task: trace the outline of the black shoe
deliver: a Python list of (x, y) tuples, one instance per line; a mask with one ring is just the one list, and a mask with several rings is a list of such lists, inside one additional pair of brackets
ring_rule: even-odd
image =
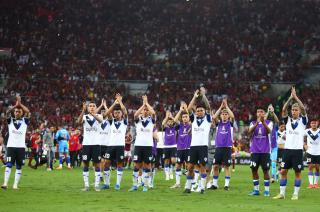
[(218, 187), (214, 185), (213, 185), (208, 189), (214, 190), (218, 189)]
[(185, 189), (183, 193), (191, 193), (191, 189)]
[(200, 194), (204, 194), (204, 189), (201, 189), (201, 190)]
[(224, 189), (225, 191), (229, 191), (229, 187), (227, 186), (225, 186)]

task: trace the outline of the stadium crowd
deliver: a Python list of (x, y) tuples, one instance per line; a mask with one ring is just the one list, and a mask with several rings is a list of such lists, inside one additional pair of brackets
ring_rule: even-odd
[[(53, 126), (65, 126), (75, 127), (75, 117), (79, 112), (82, 100), (106, 97), (121, 91), (130, 117), (139, 105), (139, 100), (120, 82), (142, 80), (149, 83), (147, 93), (157, 113), (159, 121), (163, 119), (166, 110), (177, 111), (181, 100), (187, 101), (194, 89), (202, 84), (207, 88), (212, 108), (218, 108), (221, 98), (228, 96), (230, 106), (235, 113), (236, 120), (249, 123), (254, 109), (252, 102), (263, 105), (273, 101), (263, 94), (264, 87), (254, 83), (295, 82), (299, 81), (308, 68), (299, 64), (303, 55), (311, 51), (319, 50), (319, 44), (312, 39), (319, 33), (316, 29), (320, 4), (316, 1), (267, 1), (263, 2), (242, 0), (232, 1), (205, 1), (155, 0), (149, 1), (127, 0), (116, 1), (112, 0), (96, 1), (98, 0), (29, 1), (5, 0), (1, 8), (0, 37), (0, 47), (12, 48), (12, 57), (0, 60), (0, 70), (7, 83), (1, 92), (0, 109), (2, 128), (5, 128), (4, 116), (8, 105), (13, 104), (16, 95), (20, 95), (32, 111), (31, 130), (36, 130), (41, 122), (49, 123)], [(319, 109), (309, 101), (319, 100), (314, 89), (303, 90), (302, 97), (315, 114), (319, 114)]]

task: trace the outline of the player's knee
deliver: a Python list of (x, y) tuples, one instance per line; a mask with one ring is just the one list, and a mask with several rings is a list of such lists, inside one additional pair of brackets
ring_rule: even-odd
[(21, 170), (22, 169), (22, 165), (21, 164), (17, 164), (16, 167), (17, 170)]

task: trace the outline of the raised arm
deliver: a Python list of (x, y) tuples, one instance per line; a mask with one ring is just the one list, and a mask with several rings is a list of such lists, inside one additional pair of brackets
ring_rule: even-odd
[(17, 96), (17, 102), (19, 107), (21, 107), (25, 115), (25, 117), (29, 118), (30, 116), (30, 112), (28, 108), (24, 105), (23, 105), (21, 101), (21, 97), (19, 96)]
[(268, 107), (268, 112), (267, 110), (266, 118), (270, 115), (273, 119), (273, 121), (277, 124), (281, 123), (280, 122), (277, 116), (274, 112), (274, 109), (271, 103)]
[(172, 112), (168, 111), (167, 110), (165, 118), (162, 122), (162, 126), (163, 128), (167, 126), (167, 122), (171, 113)]
[(127, 117), (127, 110), (122, 101), (122, 96), (118, 93), (117, 95), (116, 93), (116, 98), (118, 102), (120, 105), (122, 111), (125, 117)]
[(103, 98), (100, 105), (96, 110), (96, 113), (99, 113), (100, 111), (104, 106), (104, 104), (105, 100)]
[(108, 117), (110, 120), (112, 117), (112, 113), (116, 104), (118, 104), (118, 101), (117, 100), (115, 101), (114, 102), (109, 108), (110, 109), (107, 109), (105, 113), (105, 117)]
[(85, 112), (87, 109), (87, 107), (86, 102), (83, 102), (82, 107), (82, 111), (77, 120), (77, 124), (81, 124), (83, 121), (83, 117), (85, 113)]
[(282, 118), (288, 117), (288, 106), (291, 101), (293, 98), (292, 89), (291, 91), (291, 95), (290, 96), (283, 106), (282, 111)]
[(180, 109), (174, 118), (174, 122), (178, 124), (180, 123), (179, 118), (180, 120), (181, 114), (183, 111), (187, 111), (187, 108), (186, 103), (182, 102), (180, 108)]
[(231, 120), (234, 121), (235, 117), (234, 114), (228, 105), (227, 100), (227, 99), (222, 100), (226, 103), (224, 103), (225, 105), (225, 107), (228, 113)]
[(193, 112), (194, 105), (196, 100), (199, 95), (199, 90), (196, 90), (191, 101), (188, 106), (188, 111), (189, 113)]
[(296, 93), (295, 87), (293, 87), (292, 90), (292, 95), (295, 100), (296, 100), (299, 105), (301, 110), (301, 113), (304, 117), (306, 114), (306, 112), (304, 104), (302, 102), (298, 97)]
[(151, 105), (149, 104), (148, 99), (146, 95), (145, 95), (141, 98), (143, 98), (144, 105), (146, 106), (149, 112), (153, 119), (155, 119), (155, 115), (156, 115), (155, 111)]
[(145, 105), (142, 105), (134, 114), (134, 120), (138, 120), (139, 116), (143, 110)]
[(221, 112), (221, 110), (225, 107), (225, 103), (223, 100), (218, 110), (214, 113), (212, 117), (215, 123), (216, 122), (218, 121), (218, 117)]
[(203, 87), (201, 87), (200, 90), (200, 94), (202, 97), (202, 99), (206, 107), (206, 110), (209, 111), (211, 110), (210, 104), (205, 94), (206, 94), (205, 88)]

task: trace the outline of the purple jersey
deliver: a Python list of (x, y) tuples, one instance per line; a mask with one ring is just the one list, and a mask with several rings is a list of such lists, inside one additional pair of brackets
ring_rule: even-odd
[[(270, 153), (270, 143), (269, 136), (267, 130), (263, 125), (262, 123), (259, 123), (255, 129), (252, 136), (251, 145), (250, 149), (251, 153)], [(265, 120), (266, 124), (272, 129), (272, 122), (268, 121), (270, 120)], [(250, 126), (254, 125), (256, 122), (257, 121), (253, 121)]]
[(189, 149), (190, 147), (191, 141), (191, 137), (190, 132), (191, 134), (191, 125), (189, 124), (185, 124), (181, 123), (181, 124), (177, 126), (178, 134), (177, 146), (177, 150), (182, 150)]
[(152, 152), (152, 153), (155, 157), (157, 154), (157, 141), (155, 138), (153, 141)]
[(277, 147), (277, 128), (275, 124), (272, 129), (271, 136), (271, 147), (272, 149)]
[(177, 144), (176, 140), (177, 134), (175, 126), (171, 126), (173, 127), (165, 127), (164, 130), (164, 145), (167, 146), (172, 146)]
[(232, 147), (233, 143), (233, 122), (228, 121), (226, 122), (219, 121), (217, 126), (216, 133), (216, 137), (215, 141), (216, 147)]

